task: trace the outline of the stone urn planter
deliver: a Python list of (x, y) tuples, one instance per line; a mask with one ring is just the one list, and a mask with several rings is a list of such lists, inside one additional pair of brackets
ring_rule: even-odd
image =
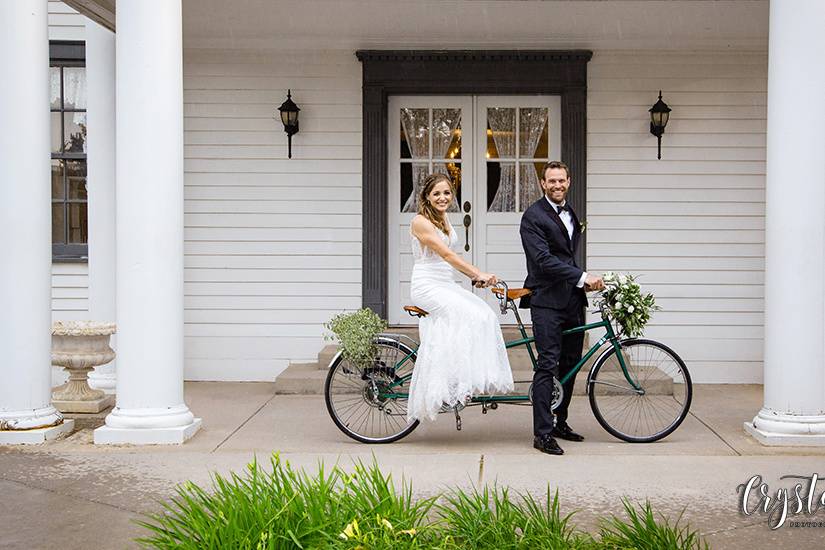
[(115, 353), (109, 345), (110, 337), (116, 330), (115, 324), (86, 321), (65, 321), (52, 323), (52, 364), (66, 369), (70, 375), (68, 383), (55, 389), (52, 394), (52, 405), (61, 412), (80, 413), (98, 413), (114, 404), (114, 396), (108, 395), (103, 391), (90, 388), (88, 384), (88, 374), (97, 366), (106, 364), (114, 359)]

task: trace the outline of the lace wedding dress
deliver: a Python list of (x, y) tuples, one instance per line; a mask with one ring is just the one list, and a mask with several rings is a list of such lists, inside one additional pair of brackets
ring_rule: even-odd
[[(436, 253), (423, 245), (411, 234), (412, 250), (415, 261), (411, 279), (411, 298), (413, 304), (427, 311), (429, 315), (420, 319), (419, 325), (420, 345), (412, 377), (408, 405), (408, 419), (434, 419), (443, 406), (454, 406), (462, 403), (473, 394), (500, 392), (513, 390), (513, 378), (497, 316), (483, 300), (454, 281), (455, 270)], [(450, 236), (438, 231), (445, 244), (452, 248), (459, 239), (450, 225)]]

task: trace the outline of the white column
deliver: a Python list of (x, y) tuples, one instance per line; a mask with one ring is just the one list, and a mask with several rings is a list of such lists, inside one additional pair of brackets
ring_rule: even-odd
[(773, 0), (770, 5), (767, 144), (764, 386), (764, 405), (752, 422), (745, 424), (745, 430), (765, 445), (825, 445), (825, 284), (825, 159), (825, 63), (825, 34), (821, 31), (825, 17), (825, 3), (820, 0), (802, 0), (783, 2)]
[(49, 84), (48, 70), (47, 0), (22, 0), (12, 2), (0, 2), (0, 105), (4, 106), (3, 128), (0, 134), (0, 233), (3, 237), (4, 251), (0, 267), (0, 444), (33, 443), (45, 441), (71, 429), (74, 421), (65, 421), (51, 403), (51, 230)]
[(106, 425), (95, 430), (95, 443), (124, 443), (147, 444), (181, 443), (194, 434), (202, 423), (188, 409), (183, 400), (183, 129), (181, 0), (118, 0), (116, 20), (116, 106), (117, 300), (118, 350), (117, 405), (106, 419)]
[[(103, 322), (114, 322), (116, 318), (116, 297), (115, 152), (115, 34), (87, 18), (86, 26), (87, 124), (87, 167), (89, 275), (89, 317), (93, 320)], [(116, 381), (116, 359), (108, 364), (96, 368), (89, 376), (89, 386), (110, 394), (115, 393)], [(117, 351), (116, 334), (111, 337), (111, 346)]]

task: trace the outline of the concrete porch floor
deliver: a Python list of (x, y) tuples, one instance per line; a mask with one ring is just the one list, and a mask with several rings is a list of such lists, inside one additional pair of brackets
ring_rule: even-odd
[[(295, 466), (314, 469), (318, 463), (350, 465), (355, 460), (371, 461), (374, 456), (383, 469), (411, 481), (417, 495), (427, 496), (451, 487), (493, 482), (536, 494), (558, 489), (563, 512), (577, 511), (573, 522), (592, 530), (599, 515), (622, 512), (621, 497), (637, 501), (650, 500), (656, 510), (675, 519), (684, 508), (684, 519), (703, 533), (713, 548), (766, 548), (770, 545), (820, 547), (824, 531), (818, 528), (769, 528), (764, 515), (741, 515), (735, 487), (757, 473), (775, 490), (782, 475), (825, 474), (825, 448), (764, 447), (744, 434), (742, 423), (751, 419), (762, 405), (761, 385), (697, 385), (691, 414), (676, 432), (658, 444), (634, 445), (615, 440), (596, 423), (585, 397), (574, 397), (569, 423), (587, 438), (583, 443), (561, 442), (566, 455), (554, 458), (531, 449), (531, 408), (504, 406), (483, 416), (477, 407), (463, 411), (463, 431), (456, 432), (452, 416), (444, 415), (434, 424), (425, 423), (404, 440), (390, 445), (368, 446), (347, 439), (329, 420), (322, 395), (275, 395), (271, 383), (186, 383), (186, 403), (203, 421), (203, 429), (183, 446), (93, 446), (91, 430), (82, 429), (64, 439), (33, 447), (0, 447), (0, 517), (5, 527), (0, 532), (0, 548), (125, 548), (143, 531), (132, 522), (159, 507), (158, 501), (172, 495), (175, 484), (188, 480), (207, 484), (211, 472), (239, 470), (255, 456), (267, 463), (270, 452), (277, 451)], [(822, 512), (813, 517), (799, 516), (800, 520), (822, 519)]]

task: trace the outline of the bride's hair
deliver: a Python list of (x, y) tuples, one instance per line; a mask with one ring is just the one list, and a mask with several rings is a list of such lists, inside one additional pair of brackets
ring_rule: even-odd
[(456, 192), (453, 184), (447, 175), (440, 173), (435, 173), (427, 176), (424, 181), (419, 197), (418, 206), (418, 214), (422, 215), (426, 218), (445, 234), (449, 235), (449, 231), (446, 220), (443, 216), (440, 215), (430, 203), (427, 197), (435, 185), (443, 181), (449, 184), (450, 190), (454, 198)]

